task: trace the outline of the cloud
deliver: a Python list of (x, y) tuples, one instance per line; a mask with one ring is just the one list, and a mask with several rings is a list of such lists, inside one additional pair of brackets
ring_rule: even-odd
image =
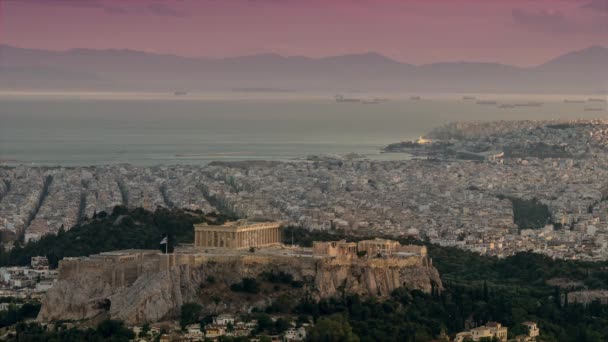
[(552, 33), (571, 33), (578, 30), (577, 25), (564, 16), (560, 11), (547, 11), (529, 12), (515, 8), (512, 12), (512, 17), (515, 24), (516, 24), (534, 31), (538, 31)]
[(605, 16), (600, 14), (591, 16), (587, 16), (583, 19), (582, 17), (574, 15), (570, 16), (565, 16), (562, 12), (554, 10), (543, 10), (534, 12), (515, 9), (512, 12), (512, 19), (515, 24), (531, 31), (542, 32), (552, 34), (582, 34), (605, 35), (608, 31), (608, 23)]
[(161, 16), (183, 17), (187, 17), (188, 13), (184, 11), (174, 8), (162, 3), (151, 3), (146, 8), (149, 13)]
[(608, 0), (591, 0), (590, 2), (580, 7), (582, 8), (594, 10), (608, 13)]
[(132, 1), (91, 0), (5, 0), (15, 3), (31, 4), (49, 6), (58, 6), (75, 7), (99, 9), (108, 14), (148, 14), (160, 16), (177, 17), (183, 18), (188, 16), (188, 13), (179, 9), (170, 6), (157, 0), (145, 1), (138, 2)]
[(77, 7), (94, 8), (103, 10), (109, 13), (125, 13), (124, 8), (111, 4), (107, 1), (105, 2), (97, 0), (5, 0), (14, 3), (31, 4), (49, 6), (58, 6)]

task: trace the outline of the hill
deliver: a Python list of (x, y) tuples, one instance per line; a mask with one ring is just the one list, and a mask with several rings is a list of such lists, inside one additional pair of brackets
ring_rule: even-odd
[(154, 91), (172, 92), (178, 88), (193, 91), (243, 89), (249, 88), (336, 92), (345, 91), (381, 91), (478, 92), (606, 92), (608, 75), (608, 48), (596, 46), (586, 49), (567, 53), (539, 66), (526, 68), (492, 63), (474, 62), (447, 62), (417, 66), (393, 60), (374, 52), (319, 58), (265, 54), (218, 59), (192, 58), (127, 50), (105, 50), (75, 49), (64, 51), (54, 51), (19, 48), (0, 44), (0, 85), (0, 90), (55, 90)]
[[(532, 253), (522, 253), (503, 259), (484, 257), (458, 249), (429, 245), (429, 254), (440, 273), (444, 291), (427, 293), (397, 289), (387, 298), (381, 300), (354, 295), (342, 296), (319, 300), (308, 297), (284, 296), (263, 310), (269, 313), (301, 316), (307, 319), (311, 318), (323, 326), (338, 320), (363, 341), (426, 341), (436, 338), (444, 332), (452, 336), (470, 324), (480, 324), (490, 321), (498, 321), (508, 326), (511, 336), (523, 333), (521, 322), (534, 321), (539, 323), (542, 341), (603, 341), (608, 339), (608, 307), (595, 300), (586, 304), (568, 302), (567, 293), (584, 289), (605, 289), (608, 282), (607, 262), (596, 263), (556, 260)], [(224, 218), (177, 210), (158, 210), (153, 213), (141, 209), (129, 210), (118, 206), (111, 214), (100, 213), (94, 218), (56, 237), (49, 237), (2, 256), (2, 265), (20, 263), (35, 255), (80, 256), (113, 249), (136, 248), (158, 248), (159, 237), (169, 233), (174, 241), (192, 241), (192, 223), (206, 220), (211, 223), (220, 223)], [(338, 231), (324, 232), (312, 232), (297, 228), (288, 228), (283, 235), (287, 241), (308, 245), (315, 241), (346, 239), (353, 241), (369, 237), (347, 236)], [(282, 283), (280, 278), (257, 279), (270, 294), (274, 287), (289, 291), (300, 287), (292, 282)], [(221, 285), (220, 281), (205, 277), (205, 288), (212, 289)], [(403, 244), (422, 243), (406, 239), (400, 239)], [(253, 296), (248, 293), (234, 292), (234, 296)], [(264, 314), (254, 313), (254, 318)]]
[(206, 222), (210, 224), (222, 224), (228, 217), (213, 214), (205, 215), (199, 212), (160, 208), (153, 213), (140, 208), (131, 210), (118, 205), (110, 214), (103, 212), (97, 213), (94, 218), (88, 220), (66, 231), (61, 230), (57, 235), (48, 235), (35, 242), (30, 242), (24, 246), (17, 246), (9, 252), (0, 253), (0, 266), (28, 265), (32, 256), (48, 256), (51, 267), (57, 267), (58, 261), (66, 257), (86, 256), (103, 252), (125, 249), (160, 249), (160, 241), (168, 235), (169, 244), (168, 248), (171, 252), (175, 243), (191, 243), (193, 239), (194, 224)]

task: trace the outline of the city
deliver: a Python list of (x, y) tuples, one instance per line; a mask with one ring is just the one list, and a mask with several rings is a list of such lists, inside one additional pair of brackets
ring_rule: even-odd
[(608, 342), (608, 0), (545, 1), (311, 0), (137, 0), (0, 0), (0, 342)]
[[(86, 217), (91, 218), (97, 212), (110, 212), (116, 204), (153, 210), (157, 207), (184, 208), (206, 212), (217, 210), (249, 218), (261, 217), (283, 221), (290, 225), (315, 230), (339, 230), (362, 236), (411, 236), (446, 246), (454, 246), (482, 254), (503, 257), (530, 250), (553, 258), (598, 261), (608, 259), (608, 174), (608, 155), (605, 142), (608, 137), (608, 124), (600, 122), (573, 122), (554, 129), (555, 122), (495, 122), (483, 125), (483, 136), (477, 136), (478, 125), (465, 126), (458, 131), (473, 136), (456, 142), (472, 150), (499, 140), (494, 149), (507, 150), (514, 155), (480, 161), (451, 157), (436, 157), (434, 143), (424, 145), (434, 155), (405, 161), (375, 161), (344, 157), (312, 157), (304, 161), (282, 162), (215, 162), (205, 166), (163, 166), (148, 168), (125, 165), (67, 168), (21, 167), (1, 169), (0, 208), (5, 248), (11, 249), (11, 240), (22, 234), (25, 242), (68, 229)], [(515, 219), (513, 199), (524, 200), (549, 210), (544, 222), (527, 222), (519, 226)], [(557, 157), (535, 157), (535, 143), (541, 140), (549, 146), (558, 146), (570, 155)], [(514, 149), (512, 144), (526, 144), (526, 148)], [(442, 131), (436, 130), (430, 136), (441, 136)]]

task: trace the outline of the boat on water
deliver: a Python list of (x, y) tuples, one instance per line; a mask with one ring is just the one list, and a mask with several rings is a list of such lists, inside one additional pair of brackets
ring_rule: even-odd
[(578, 103), (585, 103), (585, 101), (583, 100), (572, 100), (566, 99), (565, 98), (564, 103), (573, 103), (571, 104)]
[(360, 99), (354, 98), (347, 98), (342, 95), (336, 95), (335, 97), (335, 101), (339, 103), (360, 103), (361, 101)]
[(463, 96), (463, 98), (461, 99), (466, 100), (476, 100), (476, 97), (472, 96)]
[(418, 101), (422, 99), (420, 96), (412, 96), (411, 95), (410, 100)]
[(585, 110), (583, 111), (590, 112), (601, 112), (607, 110), (603, 108), (592, 108), (588, 107), (583, 109)]
[(515, 108), (515, 105), (511, 104), (502, 104), (498, 106), (498, 108), (505, 109)]
[(485, 100), (479, 100), (481, 101), (477, 101), (476, 104), (481, 105), (497, 105), (498, 103), (497, 101)]
[(517, 103), (513, 105), (516, 107), (539, 107), (543, 106), (544, 103), (540, 102), (528, 102), (524, 103)]
[(188, 92), (186, 91), (174, 91), (174, 96), (183, 96), (188, 95)]
[(600, 98), (590, 98), (586, 101), (591, 102), (605, 102), (603, 103), (607, 102), (606, 99)]

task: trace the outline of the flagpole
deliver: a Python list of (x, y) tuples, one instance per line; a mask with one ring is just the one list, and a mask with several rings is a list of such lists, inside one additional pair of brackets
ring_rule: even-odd
[(168, 237), (167, 235), (167, 240), (165, 246), (166, 246), (165, 250), (166, 248), (165, 254), (168, 254)]

